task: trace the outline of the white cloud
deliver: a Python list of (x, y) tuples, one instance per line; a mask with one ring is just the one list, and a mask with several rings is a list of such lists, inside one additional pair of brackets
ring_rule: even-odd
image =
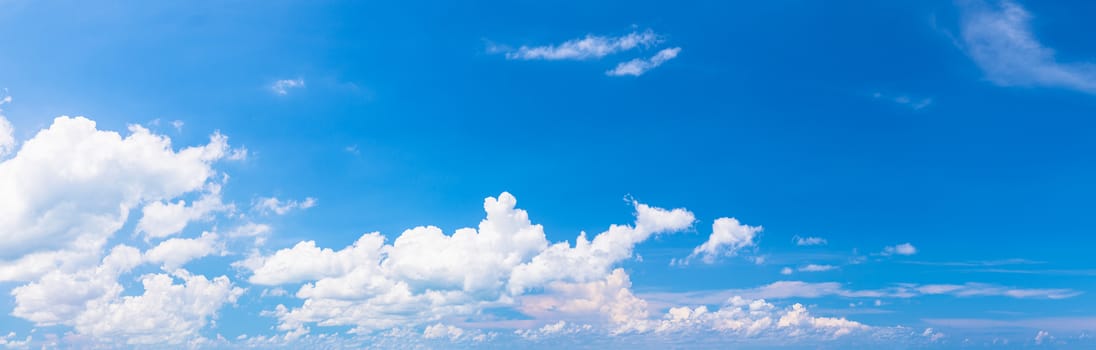
[(760, 287), (745, 289), (735, 289), (711, 292), (655, 293), (648, 293), (641, 296), (648, 300), (652, 300), (661, 305), (684, 302), (699, 304), (710, 304), (735, 296), (753, 299), (818, 298), (832, 296), (851, 298), (911, 298), (929, 295), (948, 295), (956, 297), (1007, 297), (1021, 299), (1064, 299), (1079, 296), (1082, 292), (1070, 289), (1057, 289), (1021, 288), (971, 282), (963, 284), (913, 284), (909, 283), (895, 284), (888, 288), (862, 290), (848, 289), (842, 283), (830, 282), (777, 281)]
[[(73, 327), (73, 336), (107, 342), (174, 344), (200, 339), (200, 331), (223, 304), (233, 301), (243, 290), (232, 286), (225, 276), (209, 279), (178, 268), (168, 274), (147, 274), (141, 277), (145, 288), (137, 294), (127, 293), (119, 279), (130, 278), (134, 268), (148, 262), (161, 262), (165, 268), (176, 268), (205, 253), (217, 236), (211, 234), (195, 239), (171, 239), (145, 253), (127, 245), (116, 245), (103, 257), (103, 247), (127, 221), (131, 211), (147, 203), (171, 203), (174, 199), (206, 189), (204, 196), (187, 207), (183, 201), (175, 202), (182, 211), (142, 217), (141, 232), (169, 235), (183, 228), (189, 220), (223, 208), (212, 164), (226, 155), (227, 138), (215, 132), (207, 145), (173, 150), (169, 139), (133, 124), (127, 137), (97, 129), (94, 122), (85, 118), (59, 117), (47, 128), (23, 143), (17, 155), (0, 163), (0, 231), (0, 280), (28, 282), (13, 288), (14, 308), (10, 314), (30, 321), (36, 326), (61, 325)], [(177, 214), (185, 219), (173, 221), (169, 214)]]
[(174, 238), (163, 241), (158, 245), (145, 253), (145, 259), (150, 262), (157, 263), (162, 263), (166, 271), (173, 271), (192, 260), (206, 256), (225, 252), (224, 251), (223, 243), (220, 242), (217, 234), (208, 232), (204, 232), (199, 238)]
[(518, 329), (513, 333), (523, 338), (529, 340), (535, 340), (552, 337), (565, 336), (572, 336), (577, 333), (590, 331), (594, 328), (588, 324), (578, 325), (561, 320), (555, 323), (546, 324), (538, 329)]
[(1049, 339), (1053, 339), (1053, 336), (1050, 335), (1050, 333), (1044, 330), (1039, 330), (1034, 338), (1034, 340), (1037, 345), (1041, 345), (1045, 340)]
[(1043, 45), (1032, 33), (1030, 24), (1032, 17), (1024, 8), (1014, 2), (1005, 0), (993, 4), (982, 1), (967, 1), (960, 5), (962, 16), (960, 26), (963, 45), (967, 53), (984, 72), (990, 81), (1003, 86), (1036, 86), (1061, 87), (1096, 94), (1096, 65), (1088, 62), (1060, 62), (1057, 58), (1054, 50)]
[(721, 257), (728, 256), (733, 256), (741, 250), (755, 245), (754, 238), (764, 229), (760, 226), (750, 226), (740, 223), (736, 218), (725, 218), (716, 219), (712, 226), (712, 232), (708, 240), (700, 246), (696, 247), (687, 259), (688, 260), (698, 256), (706, 263), (713, 263)]
[(881, 254), (885, 256), (896, 255), (903, 255), (907, 256), (917, 254), (917, 249), (912, 244), (908, 243), (904, 243), (893, 246), (889, 246), (885, 247)]
[[(117, 340), (130, 344), (177, 344), (200, 336), (199, 332), (225, 303), (234, 303), (244, 290), (233, 286), (226, 276), (220, 276), (211, 280), (199, 275), (192, 275), (184, 270), (178, 270), (171, 275), (163, 274), (148, 274), (141, 277), (144, 293), (137, 296), (129, 296), (92, 300), (87, 305), (87, 310), (75, 319), (75, 329), (82, 334), (87, 334), (97, 338)], [(181, 279), (184, 284), (174, 284), (173, 279)]]
[(19, 279), (27, 279), (76, 260), (93, 263), (99, 248), (126, 222), (129, 212), (142, 203), (166, 200), (203, 188), (214, 174), (211, 164), (224, 156), (228, 139), (220, 134), (211, 135), (210, 144), (173, 151), (168, 138), (151, 133), (143, 127), (130, 125), (130, 135), (124, 138), (117, 133), (97, 130), (94, 122), (85, 118), (58, 117), (51, 126), (24, 143), (16, 156), (0, 163), (0, 219), (0, 262), (0, 278), (11, 279), (4, 270), (38, 271), (34, 273), (20, 273)]
[[(10, 122), (6, 118), (1, 108), (0, 111), (0, 159), (1, 159), (11, 153), (15, 148), (14, 129)], [(10, 103), (12, 100), (11, 96), (6, 96), (0, 100), (0, 106), (7, 103)]]
[(297, 79), (287, 79), (279, 80), (273, 83), (270, 88), (275, 94), (284, 96), (288, 94), (289, 89), (299, 88), (303, 88), (305, 85), (305, 81), (299, 78)]
[(798, 268), (798, 271), (803, 272), (822, 272), (837, 269), (837, 266), (829, 265), (809, 264)]
[(661, 50), (653, 56), (647, 59), (639, 58), (633, 59), (629, 61), (619, 63), (616, 67), (606, 72), (606, 75), (613, 76), (623, 76), (628, 75), (635, 76), (639, 76), (645, 73), (651, 69), (655, 68), (672, 59), (676, 58), (682, 48), (674, 47)]
[(828, 243), (826, 239), (819, 237), (805, 237), (795, 236), (793, 238), (797, 246), (806, 246), (825, 245)]
[(290, 200), (280, 200), (274, 197), (264, 197), (258, 199), (253, 202), (253, 210), (268, 214), (273, 213), (279, 215), (283, 215), (293, 210), (300, 209), (307, 209), (313, 207), (317, 204), (317, 200), (311, 196), (302, 201)]
[(449, 325), (445, 325), (438, 323), (433, 325), (426, 327), (423, 333), (423, 337), (427, 339), (447, 338), (453, 341), (457, 341), (465, 333), (463, 329)]
[(507, 59), (528, 60), (581, 60), (601, 58), (617, 52), (630, 50), (640, 46), (647, 47), (657, 43), (660, 39), (652, 30), (641, 32), (633, 32), (621, 37), (612, 37), (589, 35), (583, 38), (570, 40), (557, 45), (538, 46), (534, 47), (522, 46), (515, 51), (505, 53)]
[(941, 339), (945, 336), (943, 333), (936, 331), (932, 328), (926, 328), (921, 335), (929, 339), (929, 341), (935, 343)]
[(631, 257), (635, 245), (658, 233), (679, 231), (690, 227), (695, 218), (685, 209), (666, 210), (635, 202), (636, 220), (633, 226), (613, 225), (590, 242), (581, 234), (573, 247), (564, 242), (549, 246), (542, 227), (531, 223), (526, 212), (516, 208), (516, 199), (506, 192), (496, 198), (487, 198), (483, 205), (487, 216), (476, 229), (463, 228), (448, 236), (436, 227), (419, 227), (405, 231), (389, 245), (379, 233), (364, 234), (354, 245), (340, 250), (322, 249), (310, 241), (302, 242), (291, 248), (280, 250), (269, 256), (254, 256), (237, 264), (252, 271), (251, 282), (262, 286), (306, 282), (295, 295), (306, 301), (300, 308), (281, 307), (270, 313), (281, 320), (280, 329), (290, 332), (305, 330), (307, 324), (349, 325), (362, 332), (402, 325), (436, 322), (449, 315), (468, 315), (489, 305), (509, 305), (514, 297), (532, 289), (563, 288), (560, 283), (591, 283), (605, 280), (614, 265)]
[(223, 203), (220, 194), (221, 186), (217, 184), (210, 184), (202, 197), (188, 206), (184, 200), (179, 200), (174, 203), (169, 203), (162, 201), (155, 201), (144, 206), (142, 210), (142, 216), (136, 227), (137, 232), (143, 233), (149, 238), (162, 238), (182, 232), (191, 221), (211, 219), (213, 213), (234, 210), (234, 205)]
[(780, 273), (783, 275), (789, 275), (793, 274), (794, 270), (790, 267), (785, 267), (781, 269)]

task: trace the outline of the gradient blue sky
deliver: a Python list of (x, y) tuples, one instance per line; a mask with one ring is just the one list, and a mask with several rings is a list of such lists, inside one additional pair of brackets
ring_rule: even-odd
[[(0, 189), (0, 234), (0, 345), (221, 347), (334, 346), (517, 347), (601, 346), (846, 348), (1079, 347), (1096, 345), (1096, 276), (1091, 218), (1096, 206), (1096, 52), (1093, 2), (976, 1), (556, 2), (158, 2), (92, 2), (0, 0), (0, 96), (0, 116)], [(484, 220), (484, 199), (510, 192), (548, 243), (571, 242), (583, 231), (591, 240), (614, 224), (634, 226), (641, 206), (687, 210), (694, 220), (641, 234), (617, 254), (580, 277), (561, 265), (527, 290), (513, 290), (517, 266), (545, 252), (545, 245), (499, 267), (476, 267), (465, 256), (438, 253), (449, 244), (415, 246), (404, 264), (389, 248), (378, 258), (268, 271), (277, 253), (306, 241), (331, 250), (286, 261), (306, 266), (353, 244), (366, 232), (381, 232), (389, 246), (408, 229), (432, 224), (448, 235)], [(348, 298), (307, 297), (302, 286), (343, 283), (357, 265), (378, 267), (362, 274), (411, 285), (412, 293), (451, 292), (458, 301), (443, 305), (388, 305), (400, 310), (425, 308), (421, 315), (374, 310), (381, 289)], [(222, 275), (228, 279), (207, 311), (181, 314), (155, 305), (145, 278), (160, 276), (184, 291)], [(182, 200), (193, 209), (201, 198), (213, 198), (213, 208), (181, 219), (186, 228), (154, 230), (140, 224), (147, 207)], [(718, 326), (754, 316), (718, 314), (733, 296), (768, 302), (772, 324), (756, 332)], [(128, 134), (136, 124), (172, 143), (168, 146), (133, 139), (133, 149), (112, 148), (110, 141), (64, 130)], [(142, 172), (142, 166), (210, 170), (165, 193), (149, 190), (171, 176)], [(438, 266), (462, 278), (498, 268), (497, 287), (479, 289), (432, 277)], [(146, 330), (103, 321), (112, 305), (161, 318)], [(371, 312), (293, 318), (304, 304), (335, 300)], [(174, 265), (150, 252), (170, 239), (204, 246)], [(112, 274), (105, 259), (117, 246), (135, 247), (141, 261)], [(632, 284), (601, 298), (567, 293), (574, 288), (610, 288), (621, 275)], [(531, 305), (584, 298), (593, 306), (536, 313)], [(221, 155), (185, 160), (173, 156), (188, 146), (220, 148)], [(143, 147), (168, 152), (116, 170)], [(675, 319), (670, 308), (701, 306), (712, 313)], [(643, 302), (642, 312), (618, 319), (613, 305)], [(813, 318), (778, 326), (799, 303)], [(48, 253), (83, 256), (57, 258), (38, 271), (27, 267)], [(121, 286), (112, 294), (66, 292), (97, 287), (99, 282)], [(509, 252), (512, 246), (485, 244), (464, 253)], [(723, 237), (712, 222), (734, 217)], [(260, 224), (266, 231), (256, 236), (233, 234)], [(271, 283), (299, 268), (300, 279)], [(88, 218), (111, 218), (122, 226), (101, 225)], [(210, 140), (214, 133), (227, 136), (227, 146)], [(77, 182), (67, 173), (95, 173)]]

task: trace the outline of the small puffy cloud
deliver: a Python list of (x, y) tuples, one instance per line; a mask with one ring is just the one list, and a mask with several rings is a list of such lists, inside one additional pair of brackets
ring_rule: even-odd
[(1035, 36), (1031, 28), (1032, 15), (1019, 4), (1009, 0), (989, 2), (978, 0), (960, 2), (961, 18), (960, 27), (962, 44), (966, 52), (985, 74), (988, 79), (998, 85), (1005, 86), (1031, 86), (1060, 87), (1090, 93), (1096, 93), (1096, 67), (1092, 62), (1064, 62), (1059, 60), (1054, 49), (1044, 46)]
[(265, 214), (271, 214), (284, 215), (293, 210), (300, 209), (307, 209), (313, 207), (317, 204), (317, 200), (312, 197), (306, 197), (303, 201), (291, 200), (283, 200), (273, 197), (263, 197), (254, 201), (252, 207), (255, 210)]
[(305, 81), (299, 78), (297, 79), (288, 79), (278, 80), (270, 86), (271, 91), (278, 95), (282, 95), (283, 96), (288, 94), (290, 89), (299, 88), (303, 88), (305, 85)]
[(423, 333), (423, 337), (427, 339), (447, 338), (452, 341), (458, 340), (465, 332), (463, 329), (449, 325), (445, 325), (441, 323), (438, 323), (433, 325), (426, 327)]
[(885, 247), (881, 254), (885, 256), (896, 255), (902, 255), (906, 256), (913, 255), (917, 253), (917, 249), (912, 244), (908, 243), (903, 243), (893, 246), (889, 246)]
[(750, 226), (740, 223), (737, 219), (724, 217), (714, 221), (712, 228), (712, 232), (707, 241), (694, 249), (692, 253), (686, 260), (699, 256), (706, 263), (713, 263), (721, 257), (728, 256), (734, 256), (741, 250), (755, 245), (754, 240), (757, 234), (764, 229), (760, 226)]
[(783, 275), (789, 275), (793, 274), (794, 270), (790, 267), (785, 267), (781, 269), (780, 273)]
[(806, 246), (825, 245), (828, 243), (826, 239), (820, 237), (816, 237), (810, 236), (811, 237), (806, 237), (795, 236), (793, 239), (797, 246)]
[(945, 336), (943, 333), (936, 331), (932, 328), (926, 328), (921, 334), (921, 336), (929, 339), (929, 341), (935, 343), (941, 339)]
[(676, 58), (682, 48), (674, 47), (661, 50), (653, 56), (649, 58), (638, 58), (628, 61), (619, 63), (616, 67), (610, 70), (606, 71), (606, 75), (611, 76), (639, 76), (654, 68), (655, 68), (672, 59)]
[(583, 38), (570, 40), (557, 45), (536, 46), (532, 47), (522, 46), (516, 50), (505, 53), (506, 59), (519, 60), (576, 60), (597, 59), (617, 52), (630, 50), (639, 47), (648, 47), (657, 43), (660, 39), (653, 31), (648, 30), (641, 32), (634, 32), (618, 37), (598, 36), (590, 34)]
[(1039, 330), (1034, 338), (1035, 343), (1039, 345), (1040, 345), (1045, 341), (1049, 339), (1053, 339), (1053, 336), (1050, 335), (1050, 333), (1044, 330)]

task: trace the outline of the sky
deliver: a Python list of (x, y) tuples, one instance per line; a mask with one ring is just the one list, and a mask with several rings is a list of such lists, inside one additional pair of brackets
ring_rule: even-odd
[(1096, 264), (1091, 219), (1096, 206), (1096, 52), (1093, 2), (980, 1), (544, 2), (195, 1), (191, 2), (0, 0), (0, 337), (0, 348), (803, 348), (1096, 348)]

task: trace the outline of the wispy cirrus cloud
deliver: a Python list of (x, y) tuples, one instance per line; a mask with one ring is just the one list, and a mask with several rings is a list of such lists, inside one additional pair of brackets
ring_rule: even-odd
[[(635, 31), (622, 36), (609, 36), (589, 34), (582, 38), (572, 39), (559, 44), (555, 44), (535, 46), (521, 46), (516, 49), (503, 45), (488, 42), (487, 52), (494, 54), (502, 53), (509, 60), (519, 60), (530, 61), (535, 60), (558, 61), (565, 60), (578, 61), (597, 60), (611, 55), (636, 49), (646, 49), (656, 47), (664, 42), (664, 37), (649, 29), (644, 31)], [(677, 57), (681, 50), (680, 46), (662, 49), (650, 57), (640, 57), (618, 63), (614, 68), (604, 72), (608, 76), (639, 76)]]
[(966, 52), (985, 74), (987, 79), (998, 85), (1005, 86), (1035, 86), (1068, 88), (1096, 95), (1096, 65), (1090, 62), (1061, 62), (1056, 56), (1055, 50), (1045, 46), (1036, 38), (1031, 29), (1032, 15), (1019, 4), (1007, 0), (994, 3), (980, 0), (961, 1), (959, 6), (962, 14), (960, 26), (962, 45)]
[(300, 78), (296, 79), (288, 79), (278, 80), (273, 83), (270, 87), (271, 91), (276, 94), (283, 96), (288, 94), (290, 89), (301, 88), (305, 87), (305, 81)]
[(606, 72), (606, 75), (613, 76), (639, 76), (645, 73), (651, 69), (655, 68), (672, 59), (676, 58), (681, 49), (680, 47), (674, 47), (661, 50), (653, 56), (649, 58), (638, 58), (628, 61), (620, 63), (613, 69)]
[(753, 288), (709, 291), (685, 292), (663, 292), (643, 293), (639, 296), (652, 302), (671, 302), (690, 304), (713, 304), (736, 296), (753, 299), (776, 299), (833, 297), (856, 298), (894, 298), (903, 299), (933, 295), (946, 295), (956, 297), (1006, 297), (1020, 299), (1065, 299), (1081, 295), (1080, 291), (1062, 288), (1056, 289), (1022, 288), (972, 282), (963, 284), (915, 284), (909, 283), (895, 284), (888, 288), (859, 290), (846, 288), (844, 284), (833, 282), (779, 281)]
[(623, 36), (615, 37), (589, 34), (581, 39), (572, 39), (556, 45), (530, 46), (521, 46), (516, 50), (505, 53), (506, 59), (517, 60), (579, 60), (598, 59), (608, 55), (641, 47), (649, 47), (659, 42), (661, 38), (651, 30), (640, 32), (633, 32)]

